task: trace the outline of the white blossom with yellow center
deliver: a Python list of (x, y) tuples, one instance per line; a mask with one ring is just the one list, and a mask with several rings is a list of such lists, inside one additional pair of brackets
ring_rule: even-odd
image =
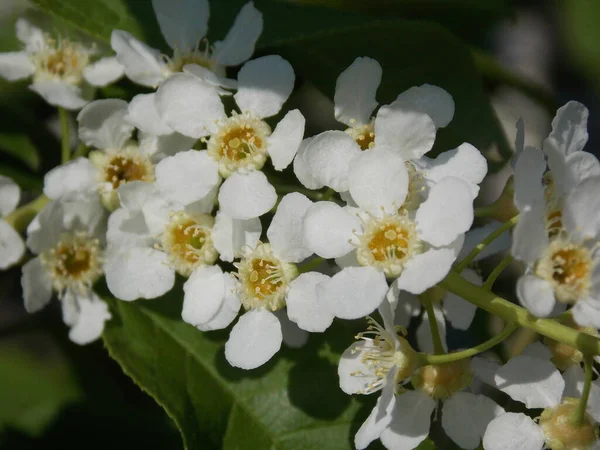
[(78, 109), (85, 105), (88, 100), (83, 88), (85, 84), (93, 86), (104, 86), (120, 78), (123, 74), (123, 68), (114, 57), (108, 57), (97, 60), (96, 56), (97, 52), (96, 48), (65, 38), (55, 38), (50, 36), (24, 19), (19, 19), (16, 24), (16, 35), (25, 47), (22, 51), (16, 52), (0, 53), (0, 76), (10, 81), (32, 77), (32, 83), (30, 88), (39, 94), (50, 104), (68, 109)]
[[(49, 202), (28, 228), (27, 244), (31, 251), (38, 255), (23, 266), (22, 284), (26, 311), (31, 313), (40, 310), (50, 301), (53, 291), (57, 294), (62, 306), (64, 321), (70, 328), (69, 338), (77, 344), (86, 344), (99, 338), (103, 330), (105, 321), (111, 317), (106, 304), (93, 292), (93, 284), (103, 275), (104, 251), (102, 245), (102, 238), (94, 213), (84, 213), (90, 206), (82, 202), (72, 201), (68, 206), (61, 200)], [(80, 213), (78, 217), (72, 217), (69, 208)], [(102, 212), (98, 203), (98, 213)]]
[(18, 205), (20, 200), (20, 187), (8, 177), (0, 176), (0, 270), (3, 270), (18, 262), (25, 252), (25, 246), (23, 240), (20, 235), (4, 218), (14, 211)]

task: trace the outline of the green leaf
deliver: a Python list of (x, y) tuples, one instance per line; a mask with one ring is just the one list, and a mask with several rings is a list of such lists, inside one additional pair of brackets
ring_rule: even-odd
[(4, 152), (22, 162), (29, 168), (33, 170), (38, 170), (40, 165), (40, 159), (36, 148), (30, 138), (24, 134), (5, 132), (0, 132), (0, 152)]
[(347, 323), (337, 325), (324, 336), (311, 335), (308, 345), (300, 350), (283, 348), (273, 360), (257, 370), (245, 371), (230, 367), (224, 356), (224, 345), (228, 331), (203, 333), (181, 321), (182, 293), (179, 288), (163, 298), (149, 301), (125, 302), (107, 297), (113, 318), (107, 325), (103, 338), (110, 354), (136, 383), (162, 406), (180, 429), (186, 449), (202, 448), (202, 440), (207, 434), (216, 446), (222, 445), (222, 449), (303, 449), (322, 448), (351, 449), (353, 436), (365, 415), (356, 416), (361, 403), (340, 390), (337, 377), (336, 363), (340, 352), (351, 343), (356, 330)]
[(64, 407), (77, 401), (81, 398), (80, 388), (66, 361), (59, 354), (53, 353), (44, 355), (34, 354), (23, 348), (5, 342), (0, 348), (0, 399), (0, 431), (6, 427), (15, 428), (30, 435), (40, 435)]

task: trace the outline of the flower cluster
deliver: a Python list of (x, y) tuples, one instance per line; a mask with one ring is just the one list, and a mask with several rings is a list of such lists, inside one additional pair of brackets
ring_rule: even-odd
[[(276, 54), (250, 59), (263, 27), (262, 16), (251, 1), (241, 9), (225, 39), (210, 45), (205, 38), (209, 14), (207, 1), (181, 1), (176, 11), (169, 0), (152, 0), (156, 18), (173, 54), (164, 55), (124, 31), (114, 30), (110, 42), (115, 55), (99, 59), (97, 47), (65, 39), (55, 39), (21, 19), (16, 26), (24, 51), (0, 54), (0, 75), (10, 80), (32, 77), (31, 87), (55, 107), (77, 110), (77, 133), (84, 149), (45, 175), (42, 197), (30, 205), (39, 214), (27, 225), (25, 244), (19, 233), (19, 189), (9, 178), (0, 178), (0, 269), (18, 263), (30, 251), (21, 273), (25, 310), (36, 312), (57, 296), (72, 341), (83, 345), (99, 338), (112, 313), (94, 288), (102, 278), (113, 296), (123, 301), (158, 298), (170, 292), (183, 298), (181, 320), (203, 332), (231, 327), (224, 355), (232, 366), (251, 370), (268, 362), (283, 345), (302, 347), (311, 333), (325, 332), (335, 320), (369, 319), (369, 326), (339, 359), (339, 387), (347, 394), (380, 394), (373, 410), (354, 438), (358, 450), (379, 439), (387, 449), (415, 449), (429, 434), (432, 421), (439, 421), (446, 435), (462, 448), (509, 449), (597, 449), (600, 414), (600, 386), (594, 381), (592, 368), (600, 322), (600, 162), (583, 148), (587, 140), (587, 109), (574, 101), (559, 109), (541, 149), (524, 146), (523, 124), (519, 121), (514, 168), (514, 205), (520, 214), (504, 224), (473, 229), (475, 201), (488, 166), (482, 153), (467, 141), (452, 150), (435, 141), (438, 130), (451, 125), (456, 107), (452, 96), (440, 87), (424, 83), (399, 93), (391, 103), (379, 105), (375, 97), (384, 72), (376, 60), (359, 56), (338, 76), (332, 112), (343, 127), (306, 137), (304, 115), (285, 106), (296, 84), (292, 64)], [(474, 348), (448, 353), (447, 327), (465, 330), (470, 326), (478, 306), (506, 320), (505, 332)], [(527, 326), (548, 337), (504, 363), (482, 353), (508, 337), (518, 326)], [(492, 283), (513, 258), (525, 264), (515, 290), (524, 309), (491, 295)], [(93, 99), (87, 85), (100, 86), (124, 76), (150, 90), (127, 101), (114, 98)], [(475, 260), (510, 248), (510, 253), (484, 281)], [(177, 277), (183, 279), (183, 292), (175, 289)], [(550, 325), (535, 318), (556, 316)], [(417, 324), (415, 339), (405, 329)], [(589, 344), (577, 348), (578, 338)]]

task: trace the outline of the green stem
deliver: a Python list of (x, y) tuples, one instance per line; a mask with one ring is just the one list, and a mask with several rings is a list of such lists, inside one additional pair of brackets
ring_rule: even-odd
[(578, 349), (585, 354), (595, 355), (600, 354), (600, 339), (585, 333), (563, 325), (552, 319), (535, 318), (526, 309), (516, 305), (464, 279), (457, 273), (453, 271), (445, 279), (440, 282), (439, 286), (463, 298), (473, 304), (503, 319), (507, 322), (513, 322), (520, 326), (531, 329), (540, 334), (567, 345)]
[(515, 226), (518, 221), (518, 214), (512, 218), (504, 223), (502, 226), (495, 230), (487, 236), (461, 261), (455, 264), (455, 270), (459, 273), (467, 267), (481, 251), (499, 237), (506, 231), (510, 229)]
[(334, 195), (335, 195), (336, 191), (331, 188), (328, 188), (322, 195), (322, 200), (325, 201), (331, 200)]
[(323, 199), (323, 194), (317, 191), (310, 190), (305, 188), (293, 185), (279, 184), (273, 184), (277, 192), (284, 194), (298, 192), (315, 201), (319, 201)]
[(496, 212), (497, 209), (495, 204), (479, 207), (474, 208), (474, 213), (475, 217), (488, 217), (493, 216), (497, 213)]
[(432, 365), (443, 364), (457, 361), (468, 358), (488, 350), (500, 343), (510, 336), (518, 327), (518, 325), (508, 322), (502, 332), (494, 336), (488, 340), (474, 347), (462, 351), (441, 355), (433, 355), (421, 353), (419, 355), (424, 365)]
[(69, 161), (71, 156), (70, 139), (69, 114), (67, 110), (61, 107), (58, 108), (61, 134), (61, 164), (64, 164)]
[(494, 57), (472, 48), (471, 52), (474, 62), (479, 72), (486, 78), (515, 88), (521, 91), (528, 96), (536, 101), (544, 107), (553, 115), (554, 115), (558, 106), (555, 95), (543, 86), (519, 75), (503, 67)]
[(75, 151), (73, 154), (73, 159), (80, 157), (83, 157), (87, 156), (88, 151), (88, 147), (82, 142), (80, 142)]
[(41, 195), (29, 203), (18, 208), (6, 217), (3, 219), (18, 232), (22, 233), (33, 219), (50, 200), (44, 195)]
[(490, 274), (483, 285), (483, 288), (489, 291), (491, 290), (496, 280), (508, 265), (512, 262), (513, 258), (511, 254), (507, 254), (499, 263)]
[(430, 327), (434, 349), (434, 353), (437, 355), (442, 355), (445, 353), (437, 322), (435, 315), (433, 304), (429, 295), (425, 294), (421, 296), (421, 300), (426, 310), (430, 326)]
[(584, 358), (584, 370), (585, 370), (583, 391), (582, 392), (576, 412), (574, 420), (576, 425), (582, 425), (585, 420), (585, 415), (591, 389), (593, 374), (593, 356), (586, 354)]
[(316, 257), (311, 260), (299, 266), (298, 269), (299, 273), (305, 273), (311, 271), (315, 269), (325, 261), (326, 261), (324, 258), (320, 257)]

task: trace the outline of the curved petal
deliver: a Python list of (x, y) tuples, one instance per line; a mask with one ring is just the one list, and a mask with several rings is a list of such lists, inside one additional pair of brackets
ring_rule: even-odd
[(334, 99), (335, 109), (335, 119), (349, 126), (364, 125), (370, 121), (371, 114), (377, 105), (376, 96), (376, 92), (382, 77), (382, 69), (379, 63), (374, 59), (367, 57), (357, 57), (351, 65), (342, 72), (337, 79)]
[(124, 75), (124, 68), (118, 61), (116, 57), (106, 57), (84, 67), (83, 74), (84, 79), (91, 85), (97, 87), (102, 87), (114, 82)]
[(538, 149), (531, 147), (526, 147), (519, 155), (515, 165), (514, 182), (514, 199), (515, 205), (521, 211), (537, 202), (543, 201), (544, 195), (544, 189), (542, 183), (542, 178), (546, 168), (546, 164), (543, 153)]
[(258, 241), (262, 232), (262, 226), (259, 218), (254, 218), (246, 220), (236, 220), (219, 211), (216, 216), (215, 223), (211, 231), (211, 235), (215, 249), (219, 252), (221, 261), (231, 262), (235, 258), (240, 257), (241, 251), (245, 246), (254, 247)]
[(357, 217), (351, 214), (343, 208), (332, 202), (317, 202), (308, 208), (304, 217), (304, 243), (310, 251), (324, 258), (332, 258), (341, 257), (347, 254), (355, 248), (352, 242), (353, 235), (361, 229), (361, 224)]
[(431, 117), (434, 123), (436, 128), (442, 128), (447, 126), (451, 121), (453, 117), (455, 109), (455, 105), (452, 96), (442, 88), (434, 85), (424, 84), (420, 86), (414, 86), (400, 94), (394, 103), (402, 105), (406, 110), (424, 113)]
[(150, 299), (161, 296), (167, 292), (173, 287), (175, 279), (175, 271), (168, 266), (168, 255), (152, 248), (134, 247), (120, 251), (109, 252), (105, 265), (106, 282), (111, 293), (121, 300), (130, 301), (140, 298)]
[(55, 245), (58, 241), (60, 237), (65, 231), (64, 217), (65, 213), (62, 203), (57, 201), (50, 201), (42, 210), (29, 225), (27, 229), (27, 233), (26, 246), (34, 253), (39, 254)]
[(329, 310), (326, 303), (318, 295), (317, 286), (329, 280), (329, 276), (316, 272), (308, 272), (299, 275), (291, 284), (286, 298), (287, 312), (289, 319), (298, 324), (301, 329), (311, 332), (323, 332), (330, 326), (333, 320), (334, 316)]
[(21, 17), (16, 21), (15, 28), (17, 38), (26, 46), (27, 51), (32, 53), (44, 49), (46, 45), (44, 33), (41, 29), (31, 23), (25, 18)]
[(534, 275), (523, 275), (517, 282), (516, 291), (520, 302), (524, 306), (533, 314), (538, 317), (548, 317), (552, 312), (556, 302), (553, 289), (549, 282)]
[(140, 130), (151, 135), (170, 135), (174, 130), (165, 124), (161, 119), (156, 109), (155, 102), (155, 93), (149, 94), (138, 94), (131, 100), (127, 108), (126, 120)]
[(224, 273), (224, 282), (225, 290), (223, 302), (214, 317), (208, 322), (198, 325), (198, 330), (205, 331), (217, 330), (225, 328), (234, 320), (238, 313), (241, 305), (237, 292), (239, 283), (235, 277), (228, 273)]
[(228, 178), (224, 182), (220, 189), (218, 198), (221, 210), (226, 214), (235, 219), (245, 220), (261, 216), (270, 210), (275, 204), (277, 200), (277, 195), (274, 188), (269, 182), (263, 172), (259, 171), (253, 171), (249, 173), (244, 173), (236, 172)]
[(456, 253), (455, 249), (447, 248), (436, 249), (432, 248), (421, 254), (413, 256), (406, 264), (397, 282), (400, 289), (407, 291), (413, 294), (420, 294), (436, 284), (444, 278), (450, 270), (452, 265), (456, 258)]
[(587, 124), (589, 113), (587, 108), (581, 103), (575, 101), (571, 101), (566, 104), (557, 110), (555, 117), (552, 122), (552, 131), (548, 138), (554, 140), (560, 152), (565, 156), (572, 153), (582, 150), (588, 139)]
[(29, 313), (32, 313), (40, 310), (51, 300), (52, 294), (52, 283), (49, 275), (43, 265), (41, 259), (38, 257), (27, 262), (22, 269), (21, 284), (23, 292), (25, 310)]
[(404, 291), (399, 291), (397, 284), (397, 280), (392, 284), (399, 293), (394, 315), (394, 323), (404, 327), (408, 327), (412, 318), (418, 316), (421, 311), (421, 302), (418, 296)]
[(473, 201), (469, 186), (465, 181), (452, 177), (448, 177), (443, 179), (432, 188), (426, 201), (422, 203), (417, 211), (415, 220), (419, 237), (423, 240), (437, 247), (449, 244), (468, 231), (472, 224), (474, 216)]
[(376, 149), (358, 154), (350, 163), (348, 175), (349, 190), (353, 199), (362, 209), (379, 215), (382, 209), (388, 213), (395, 213), (405, 200), (408, 190), (409, 176), (404, 161), (399, 157), (382, 149)]
[(335, 316), (344, 319), (356, 319), (367, 316), (377, 308), (385, 298), (388, 288), (384, 273), (372, 267), (348, 267), (339, 272), (328, 280), (317, 286), (317, 291), (319, 298)]
[(5, 217), (13, 211), (14, 211), (19, 203), (20, 199), (20, 189), (18, 185), (11, 179), (7, 177), (0, 175), (0, 217)]
[(305, 125), (305, 121), (304, 116), (297, 109), (289, 111), (277, 125), (274, 131), (268, 139), (268, 145), (267, 150), (275, 169), (280, 171), (289, 166), (301, 145), (304, 133)]
[(88, 296), (77, 296), (78, 312), (77, 319), (69, 331), (69, 337), (72, 342), (81, 345), (86, 345), (100, 338), (104, 329), (104, 323), (112, 317), (105, 302), (100, 299), (94, 292), (90, 292)]
[(232, 94), (228, 91), (237, 89), (238, 84), (237, 80), (224, 77), (225, 76), (220, 76), (208, 68), (195, 64), (185, 64), (183, 67), (183, 72), (194, 75), (199, 78), (217, 88), (219, 95), (230, 95)]
[(184, 135), (198, 139), (215, 131), (217, 121), (225, 117), (225, 112), (219, 95), (215, 87), (191, 74), (181, 73), (169, 77), (158, 89), (155, 98), (155, 104), (157, 112), (164, 123), (176, 131)]
[(600, 177), (593, 177), (585, 180), (572, 190), (567, 199), (563, 208), (563, 223), (566, 230), (573, 235), (581, 239), (598, 237), (600, 233), (600, 206)]
[(98, 171), (94, 165), (86, 158), (81, 157), (74, 160), (72, 160), (49, 171), (44, 178), (44, 194), (51, 199), (57, 199), (71, 193), (84, 192), (93, 188), (98, 184)]
[(527, 450), (541, 450), (544, 444), (544, 436), (540, 427), (530, 418), (524, 414), (520, 413), (506, 413), (499, 416), (490, 422), (483, 437), (483, 447), (487, 450), (512, 450), (516, 449)]
[(355, 394), (364, 394), (374, 392), (382, 387), (380, 383), (378, 388), (373, 388), (378, 380), (373, 371), (373, 367), (366, 364), (363, 359), (366, 352), (373, 348), (371, 340), (361, 340), (356, 342), (346, 349), (341, 356), (338, 365), (338, 372), (340, 387), (342, 391), (350, 395)]
[(263, 21), (262, 14), (254, 6), (251, 0), (243, 6), (237, 16), (234, 23), (223, 41), (215, 42), (215, 54), (214, 59), (217, 64), (225, 66), (235, 66), (241, 64), (249, 59), (254, 52), (255, 44), (263, 30)]
[(207, 151), (188, 150), (163, 159), (156, 167), (156, 184), (164, 196), (171, 201), (186, 205), (202, 199), (219, 183), (218, 164), (209, 156)]
[(309, 189), (316, 190), (324, 187), (324, 184), (314, 177), (310, 172), (310, 168), (305, 158), (307, 145), (312, 141), (312, 138), (305, 138), (302, 142), (294, 159), (293, 166), (294, 173), (302, 185)]
[(125, 117), (128, 107), (127, 102), (119, 99), (105, 99), (94, 101), (85, 106), (80, 112), (77, 117), (79, 125), (79, 137), (87, 146), (91, 146), (100, 149), (121, 149), (127, 140), (131, 138), (135, 126), (125, 121)]
[(282, 332), (280, 322), (274, 314), (268, 311), (262, 310), (252, 310), (244, 314), (233, 328), (228, 341), (225, 346), (225, 357), (232, 366), (244, 369), (253, 369), (262, 365), (272, 358), (275, 354), (280, 349), (282, 341)]
[(247, 62), (238, 73), (238, 92), (233, 96), (242, 113), (247, 111), (260, 118), (269, 117), (277, 114), (290, 95), (293, 89), (295, 78), (293, 69), (289, 63), (278, 55), (269, 55)]
[(17, 233), (15, 229), (4, 220), (0, 219), (0, 270), (4, 270), (19, 261), (25, 252), (25, 245), (22, 238), (19, 233)]
[(83, 98), (81, 88), (77, 86), (60, 81), (38, 81), (40, 82), (35, 82), (29, 86), (30, 89), (37, 93), (49, 103), (54, 106), (62, 107), (69, 110), (76, 110), (81, 108), (89, 101)]
[(30, 60), (29, 55), (25, 52), (7, 52), (1, 53), (0, 51), (0, 77), (1, 77), (8, 81), (14, 81), (31, 76), (35, 71), (35, 67)]
[(276, 256), (280, 259), (287, 262), (299, 262), (312, 255), (312, 251), (305, 246), (304, 239), (304, 229), (303, 225), (306, 212), (313, 205), (312, 201), (302, 194), (298, 193), (290, 193), (283, 197), (278, 206), (275, 214), (267, 232), (268, 239)]
[(128, 32), (120, 30), (113, 30), (111, 36), (111, 45), (116, 54), (117, 61), (124, 67), (124, 71), (127, 77), (136, 83), (150, 87), (157, 87), (162, 78), (163, 66), (160, 57), (160, 52), (148, 46), (134, 37)]
[(584, 299), (579, 299), (572, 309), (573, 319), (580, 326), (587, 327), (600, 328), (600, 306), (597, 299), (591, 299), (588, 298)]
[(224, 302), (225, 290), (225, 284), (223, 272), (219, 266), (201, 266), (194, 270), (183, 286), (184, 296), (182, 314), (182, 319), (187, 323), (196, 326), (206, 323), (212, 320), (219, 310)]
[(153, 162), (159, 162), (166, 157), (175, 155), (176, 153), (192, 149), (197, 139), (185, 136), (177, 132), (158, 136), (146, 133), (142, 131), (138, 131), (139, 148), (140, 152), (149, 156)]
[(152, 0), (152, 4), (160, 29), (165, 40), (172, 49), (177, 49), (181, 51), (189, 51), (195, 49), (200, 40), (205, 36), (208, 28), (209, 12), (209, 4), (207, 0)]
[(515, 258), (531, 265), (535, 263), (546, 248), (548, 244), (548, 236), (546, 228), (544, 203), (535, 203), (522, 211), (513, 232), (512, 241), (511, 253)]
[(314, 137), (307, 145), (303, 151), (303, 158), (308, 170), (309, 175), (323, 185), (330, 187), (338, 192), (346, 191), (349, 189), (348, 178), (349, 167), (352, 160), (361, 153), (360, 148), (354, 139), (348, 134), (341, 131), (326, 131)]
[(545, 408), (557, 406), (560, 402), (565, 385), (564, 381), (560, 373), (551, 362), (530, 356), (519, 356), (512, 359), (497, 370), (494, 379), (497, 388), (511, 396), (515, 400), (522, 402), (528, 408)]

